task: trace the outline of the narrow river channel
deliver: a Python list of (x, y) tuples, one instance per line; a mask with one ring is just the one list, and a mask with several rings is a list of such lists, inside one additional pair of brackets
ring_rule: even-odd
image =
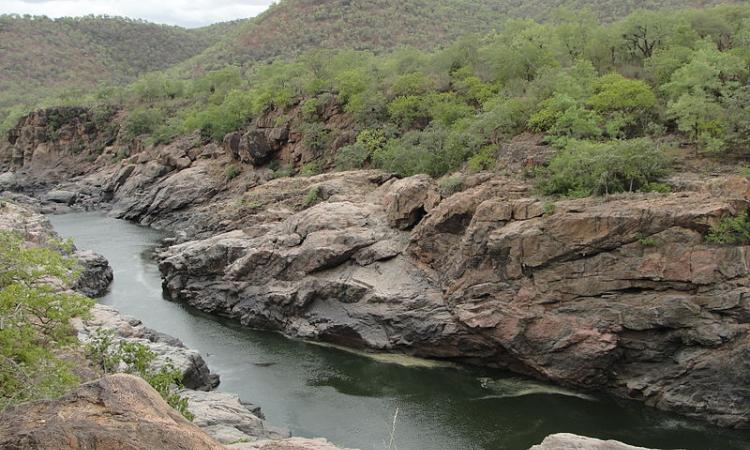
[(551, 433), (568, 432), (601, 438), (622, 440), (631, 444), (655, 448), (737, 450), (750, 448), (750, 434), (724, 430), (646, 408), (638, 404), (599, 396), (590, 396), (523, 379), (504, 372), (460, 367), (447, 367), (407, 358), (374, 358), (331, 348), (288, 339), (273, 333), (252, 331), (191, 310), (162, 298), (160, 274), (150, 254), (163, 235), (156, 231), (91, 212), (49, 217), (55, 228), (62, 236), (72, 238), (79, 248), (94, 250), (107, 258), (114, 269), (115, 279), (109, 294), (100, 301), (142, 320), (147, 326), (179, 338), (188, 346), (201, 352), (212, 370), (222, 376), (220, 390), (239, 394), (243, 399), (260, 405), (271, 424), (288, 427), (295, 435), (312, 437), (323, 436), (340, 446), (371, 450), (385, 449), (391, 430), (394, 414), (398, 408), (395, 442), (399, 450), (525, 450)]

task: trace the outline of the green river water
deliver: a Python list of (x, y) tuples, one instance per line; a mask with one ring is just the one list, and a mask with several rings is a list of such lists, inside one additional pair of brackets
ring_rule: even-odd
[(737, 450), (750, 448), (750, 433), (724, 430), (604, 395), (586, 395), (498, 371), (440, 365), (425, 361), (385, 356), (375, 358), (333, 348), (288, 339), (278, 334), (254, 331), (194, 311), (162, 298), (161, 278), (150, 253), (163, 235), (156, 231), (90, 212), (49, 217), (55, 228), (63, 236), (72, 238), (79, 248), (94, 250), (108, 258), (116, 276), (109, 295), (99, 300), (143, 321), (147, 326), (176, 337), (202, 353), (213, 372), (221, 374), (221, 390), (239, 394), (243, 399), (261, 406), (270, 424), (287, 427), (296, 435), (311, 437), (324, 436), (338, 445), (365, 450), (385, 449), (391, 431), (394, 415), (397, 409), (395, 440), (398, 450), (524, 450), (552, 433), (567, 432), (655, 448), (680, 448), (692, 450)]

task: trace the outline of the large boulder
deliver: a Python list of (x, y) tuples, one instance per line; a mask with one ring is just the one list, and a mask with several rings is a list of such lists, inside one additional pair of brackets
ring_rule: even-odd
[(75, 290), (85, 295), (93, 298), (100, 297), (106, 294), (110, 285), (113, 280), (113, 272), (106, 258), (91, 251), (76, 251), (75, 256), (81, 267), (81, 272), (73, 286)]
[(602, 440), (569, 434), (563, 433), (548, 436), (541, 444), (533, 446), (528, 450), (649, 450), (642, 447), (637, 447), (625, 444), (621, 442), (612, 440)]
[(97, 381), (85, 384), (58, 400), (48, 400), (30, 403), (9, 409), (3, 413), (0, 419), (0, 448), (11, 450), (62, 450), (67, 449), (128, 450), (189, 450), (196, 449), (217, 450), (225, 448), (212, 439), (201, 429), (186, 420), (163, 400), (160, 395), (141, 378), (128, 375), (111, 375)]

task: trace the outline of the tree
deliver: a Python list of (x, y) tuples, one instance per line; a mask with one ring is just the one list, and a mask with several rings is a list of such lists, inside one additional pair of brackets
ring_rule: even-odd
[(60, 350), (76, 344), (77, 340), (70, 322), (72, 318), (86, 315), (93, 303), (90, 299), (77, 294), (68, 293), (49, 283), (52, 278), (69, 285), (77, 273), (77, 261), (63, 254), (70, 252), (70, 246), (52, 243), (53, 248), (27, 246), (19, 235), (0, 231), (0, 410), (9, 405), (38, 398), (60, 395), (79, 381), (72, 371), (71, 364), (57, 356)]
[(629, 51), (633, 56), (642, 59), (650, 58), (658, 48), (665, 43), (674, 28), (675, 23), (673, 18), (661, 12), (657, 12), (641, 10), (633, 13), (620, 23), (619, 27), (620, 33)]

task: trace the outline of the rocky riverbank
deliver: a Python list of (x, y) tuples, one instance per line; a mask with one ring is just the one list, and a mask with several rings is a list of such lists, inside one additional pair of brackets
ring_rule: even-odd
[[(250, 327), (278, 330), (292, 336), (356, 347), (413, 354), (506, 369), (568, 385), (606, 392), (728, 427), (750, 428), (750, 249), (746, 247), (709, 244), (704, 236), (721, 221), (750, 209), (750, 181), (743, 177), (686, 170), (669, 181), (672, 193), (633, 194), (554, 202), (538, 199), (522, 168), (543, 162), (550, 150), (530, 137), (508, 144), (502, 153), (506, 172), (456, 176), (455, 183), (439, 183), (423, 175), (405, 179), (374, 170), (278, 178), (267, 163), (294, 145), (290, 137), (262, 128), (268, 153), (263, 163), (248, 159), (230, 136), (223, 147), (191, 136), (159, 147), (129, 146), (130, 156), (116, 161), (110, 156), (125, 148), (116, 143), (85, 165), (65, 164), (60, 172), (49, 169), (50, 157), (72, 162), (94, 151), (74, 152), (63, 141), (47, 142), (41, 138), (45, 120), (33, 117), (19, 124), (16, 141), (3, 152), (14, 174), (0, 177), (8, 188), (37, 196), (47, 208), (88, 208), (110, 205), (115, 216), (177, 233), (176, 244), (159, 255), (165, 287), (172, 297), (207, 312), (230, 317)], [(226, 177), (229, 166), (239, 168), (238, 176)], [(73, 123), (63, 135), (79, 136)]]
[[(188, 400), (188, 409), (195, 416), (191, 425), (162, 400), (158, 393), (140, 378), (124, 375), (113, 375), (87, 382), (61, 399), (30, 403), (3, 412), (0, 428), (0, 448), (16, 449), (110, 448), (222, 448), (226, 446), (239, 449), (287, 448), (291, 450), (331, 450), (337, 448), (322, 440), (291, 439), (288, 430), (269, 426), (264, 420), (260, 407), (242, 401), (235, 395), (213, 391), (219, 384), (219, 375), (211, 373), (200, 353), (186, 347), (177, 339), (146, 327), (137, 319), (125, 316), (112, 307), (96, 304), (86, 320), (76, 319), (73, 324), (81, 343), (86, 344), (101, 331), (111, 333), (113, 346), (123, 343), (142, 345), (155, 355), (151, 368), (156, 370), (168, 364), (180, 371), (184, 388), (178, 393)], [(60, 240), (45, 217), (28, 207), (5, 201), (0, 207), (0, 230), (21, 233), (30, 245), (45, 245)], [(72, 256), (80, 261), (81, 272), (73, 288), (86, 295), (94, 297), (105, 293), (113, 278), (112, 270), (105, 258), (90, 251), (75, 250)], [(91, 368), (79, 368), (78, 372), (91, 379), (97, 376), (97, 370)]]

